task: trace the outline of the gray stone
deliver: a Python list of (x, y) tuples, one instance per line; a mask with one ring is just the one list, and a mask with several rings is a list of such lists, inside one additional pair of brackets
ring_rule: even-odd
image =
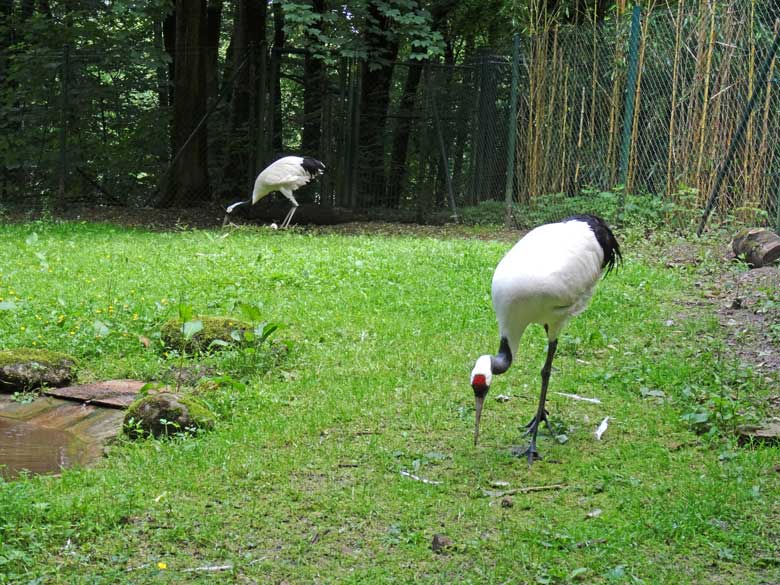
[(26, 391), (38, 388), (42, 386), (57, 387), (69, 385), (74, 376), (73, 370), (76, 360), (66, 354), (41, 349), (21, 348), (0, 351), (0, 391), (5, 392)]
[(213, 427), (216, 417), (200, 399), (191, 395), (182, 395), (166, 392), (149, 394), (138, 399), (129, 406), (125, 415), (124, 424), (125, 433), (132, 438), (136, 438), (151, 434), (156, 437), (180, 433), (187, 433), (202, 430), (208, 430)]

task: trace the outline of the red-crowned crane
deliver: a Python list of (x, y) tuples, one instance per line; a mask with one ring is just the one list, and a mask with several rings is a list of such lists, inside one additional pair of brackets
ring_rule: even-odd
[(538, 408), (534, 417), (525, 427), (532, 440), (526, 448), (512, 448), (512, 455), (527, 456), (529, 464), (540, 457), (536, 448), (536, 438), (539, 425), (544, 422), (550, 427), (545, 404), (552, 363), (557, 347), (558, 335), (570, 319), (585, 310), (601, 275), (605, 275), (622, 262), (620, 247), (611, 230), (604, 220), (594, 215), (575, 215), (559, 222), (539, 226), (520, 239), (498, 264), (492, 279), (492, 300), (499, 327), (500, 344), (497, 355), (484, 355), (478, 358), (471, 374), (471, 384), (475, 397), (475, 419), (474, 442), (478, 442), (480, 421), (484, 402), (494, 376), (507, 371), (516, 355), (521, 337), (529, 324), (536, 323), (543, 325), (548, 337), (547, 356), (541, 372), (541, 390)]
[(253, 204), (274, 191), (279, 191), (292, 203), (292, 207), (281, 224), (281, 228), (287, 227), (299, 205), (292, 193), (324, 172), (326, 166), (320, 161), (311, 157), (286, 156), (275, 161), (260, 172), (256, 179), (251, 197), (245, 200), (234, 203), (226, 208), (226, 214), (223, 225), (227, 223), (230, 215), (237, 207), (247, 204)]

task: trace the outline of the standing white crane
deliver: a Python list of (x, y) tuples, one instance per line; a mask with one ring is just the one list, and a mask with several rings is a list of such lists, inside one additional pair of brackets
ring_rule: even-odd
[(279, 191), (292, 203), (292, 207), (281, 224), (280, 228), (287, 228), (299, 204), (293, 195), (294, 191), (310, 182), (314, 178), (324, 173), (325, 165), (320, 161), (311, 157), (286, 156), (275, 161), (268, 166), (257, 176), (251, 197), (247, 199), (232, 204), (226, 208), (226, 214), (223, 225), (227, 223), (230, 215), (237, 207), (247, 204), (253, 204), (274, 191)]
[(594, 215), (576, 215), (557, 223), (542, 225), (529, 232), (509, 251), (497, 266), (492, 281), (492, 300), (499, 327), (500, 342), (498, 354), (479, 357), (471, 374), (471, 384), (475, 397), (475, 420), (474, 443), (478, 442), (480, 421), (484, 401), (494, 376), (507, 371), (516, 355), (521, 337), (529, 324), (536, 323), (543, 325), (548, 337), (547, 357), (541, 372), (541, 390), (538, 408), (534, 417), (525, 427), (531, 438), (530, 443), (525, 449), (514, 447), (512, 453), (518, 456), (527, 456), (529, 464), (540, 457), (536, 448), (538, 426), (544, 421), (550, 429), (545, 403), (552, 363), (557, 346), (558, 335), (569, 320), (586, 309), (600, 276), (608, 273), (622, 262), (620, 247), (612, 232), (604, 220)]

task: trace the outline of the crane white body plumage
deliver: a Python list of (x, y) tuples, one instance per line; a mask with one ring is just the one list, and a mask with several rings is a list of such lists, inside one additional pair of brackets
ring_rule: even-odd
[(500, 262), (494, 272), (491, 295), (500, 330), (500, 336), (507, 337), (512, 355), (516, 355), (520, 340), (527, 326), (533, 323), (547, 325), (549, 338), (554, 339), (570, 318), (579, 314), (586, 308), (601, 274), (604, 252), (587, 224), (579, 221), (549, 224), (535, 228), (514, 245)]
[(287, 156), (279, 159), (267, 166), (256, 178), (250, 200), (236, 202), (225, 209), (228, 216), (240, 205), (257, 203), (262, 198), (275, 191), (282, 193), (291, 203), (292, 207), (279, 227), (286, 228), (299, 204), (292, 193), (324, 172), (325, 166), (322, 162), (310, 157)]
[(494, 375), (504, 373), (510, 366), (517, 352), (521, 338), (528, 325), (536, 323), (544, 326), (548, 337), (548, 354), (542, 373), (542, 390), (537, 414), (527, 426), (532, 437), (530, 446), (518, 454), (528, 455), (529, 464), (537, 455), (535, 443), (537, 428), (542, 421), (549, 423), (544, 405), (552, 362), (556, 350), (558, 335), (570, 319), (586, 309), (601, 275), (610, 271), (622, 260), (619, 246), (607, 224), (597, 216), (579, 215), (560, 222), (540, 226), (532, 230), (514, 245), (499, 263), (493, 275), (491, 296), (499, 328), (500, 346), (497, 355), (484, 355), (478, 358), (471, 374), (471, 382), (476, 401), (475, 444), (478, 438), (482, 406)]

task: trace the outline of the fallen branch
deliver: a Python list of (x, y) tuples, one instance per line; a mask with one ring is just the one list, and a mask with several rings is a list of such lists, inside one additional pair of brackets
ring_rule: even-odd
[(551, 485), (533, 486), (529, 486), (502, 491), (483, 490), (484, 494), (489, 497), (500, 497), (522, 493), (527, 493), (544, 491), (564, 489), (568, 487), (567, 484), (549, 484)]
[(183, 569), (182, 572), (215, 572), (231, 570), (233, 569), (233, 565), (228, 564), (224, 565), (220, 565), (206, 566), (191, 568)]
[(443, 484), (441, 483), (443, 482), (422, 478), (409, 472), (405, 470), (401, 470), (400, 473), (403, 476), (426, 484), (437, 485)]
[(575, 400), (584, 401), (596, 404), (601, 404), (601, 400), (597, 398), (593, 398), (585, 397), (575, 394), (564, 393), (560, 392), (553, 392), (555, 394), (569, 398)]

